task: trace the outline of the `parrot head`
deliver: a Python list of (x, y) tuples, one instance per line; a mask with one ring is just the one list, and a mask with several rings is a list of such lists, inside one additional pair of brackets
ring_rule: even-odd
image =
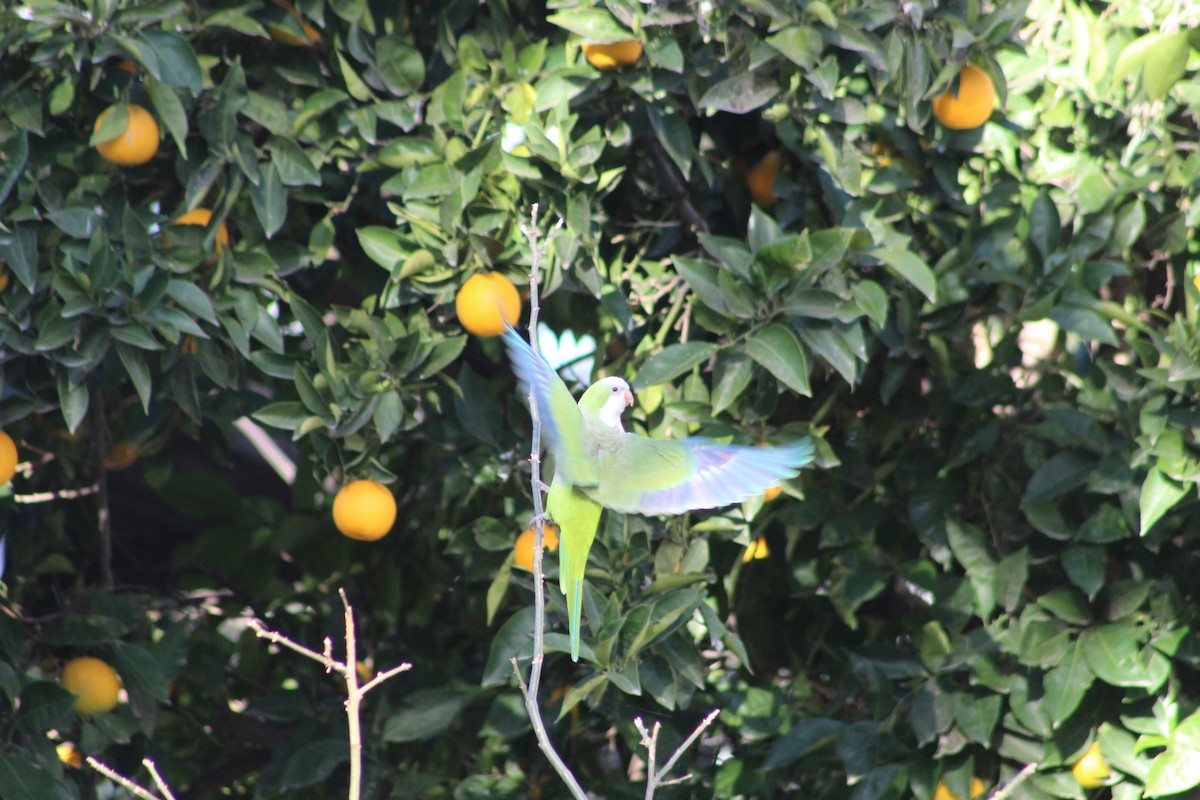
[(582, 411), (596, 416), (608, 427), (621, 428), (621, 417), (625, 409), (633, 405), (634, 398), (629, 385), (625, 380), (615, 376), (600, 380), (590, 386), (579, 401), (579, 406)]

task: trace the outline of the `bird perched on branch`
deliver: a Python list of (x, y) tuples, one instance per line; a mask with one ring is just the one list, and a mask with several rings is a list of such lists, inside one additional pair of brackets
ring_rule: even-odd
[(548, 449), (555, 458), (555, 474), (547, 495), (546, 513), (560, 527), (560, 587), (567, 601), (572, 660), (578, 661), (582, 587), (588, 556), (604, 509), (646, 515), (675, 514), (730, 505), (758, 495), (782, 481), (791, 478), (814, 457), (814, 444), (809, 436), (783, 446), (765, 447), (724, 444), (701, 438), (657, 440), (624, 431), (621, 421), (622, 413), (634, 403), (629, 383), (619, 377), (608, 377), (591, 384), (577, 403), (564, 382), (511, 326), (502, 334), (513, 368), (527, 398), (532, 394)]

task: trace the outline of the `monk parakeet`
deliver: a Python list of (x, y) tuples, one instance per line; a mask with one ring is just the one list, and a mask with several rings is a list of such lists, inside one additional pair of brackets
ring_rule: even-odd
[(657, 440), (624, 431), (620, 416), (634, 401), (629, 384), (619, 377), (607, 377), (589, 386), (577, 404), (563, 380), (510, 326), (504, 333), (505, 346), (525, 396), (533, 395), (547, 446), (555, 461), (555, 473), (547, 496), (546, 513), (559, 526), (560, 587), (567, 600), (572, 659), (578, 661), (582, 586), (589, 553), (604, 509), (646, 515), (674, 514), (729, 505), (761, 494), (775, 484), (795, 476), (798, 469), (812, 460), (815, 450), (809, 436), (779, 448), (720, 444), (707, 439)]

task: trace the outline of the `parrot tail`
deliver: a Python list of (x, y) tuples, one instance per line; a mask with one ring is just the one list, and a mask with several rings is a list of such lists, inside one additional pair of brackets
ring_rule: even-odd
[(566, 594), (569, 614), (569, 628), (572, 660), (578, 663), (580, 643), (580, 636), (582, 589), (583, 581), (577, 578), (574, 582), (571, 592)]

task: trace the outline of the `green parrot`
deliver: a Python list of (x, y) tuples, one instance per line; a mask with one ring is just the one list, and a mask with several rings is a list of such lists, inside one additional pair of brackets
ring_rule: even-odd
[(587, 561), (603, 509), (646, 515), (674, 514), (729, 505), (761, 494), (773, 485), (790, 478), (814, 458), (814, 446), (810, 436), (779, 447), (742, 446), (717, 443), (707, 439), (657, 440), (624, 431), (620, 417), (634, 401), (629, 384), (619, 377), (607, 377), (591, 385), (577, 403), (563, 381), (511, 326), (504, 332), (504, 340), (512, 365), (526, 397), (533, 394), (548, 449), (555, 458), (555, 473), (547, 496), (546, 513), (559, 527), (560, 587), (567, 601), (572, 659), (578, 662), (582, 590)]

